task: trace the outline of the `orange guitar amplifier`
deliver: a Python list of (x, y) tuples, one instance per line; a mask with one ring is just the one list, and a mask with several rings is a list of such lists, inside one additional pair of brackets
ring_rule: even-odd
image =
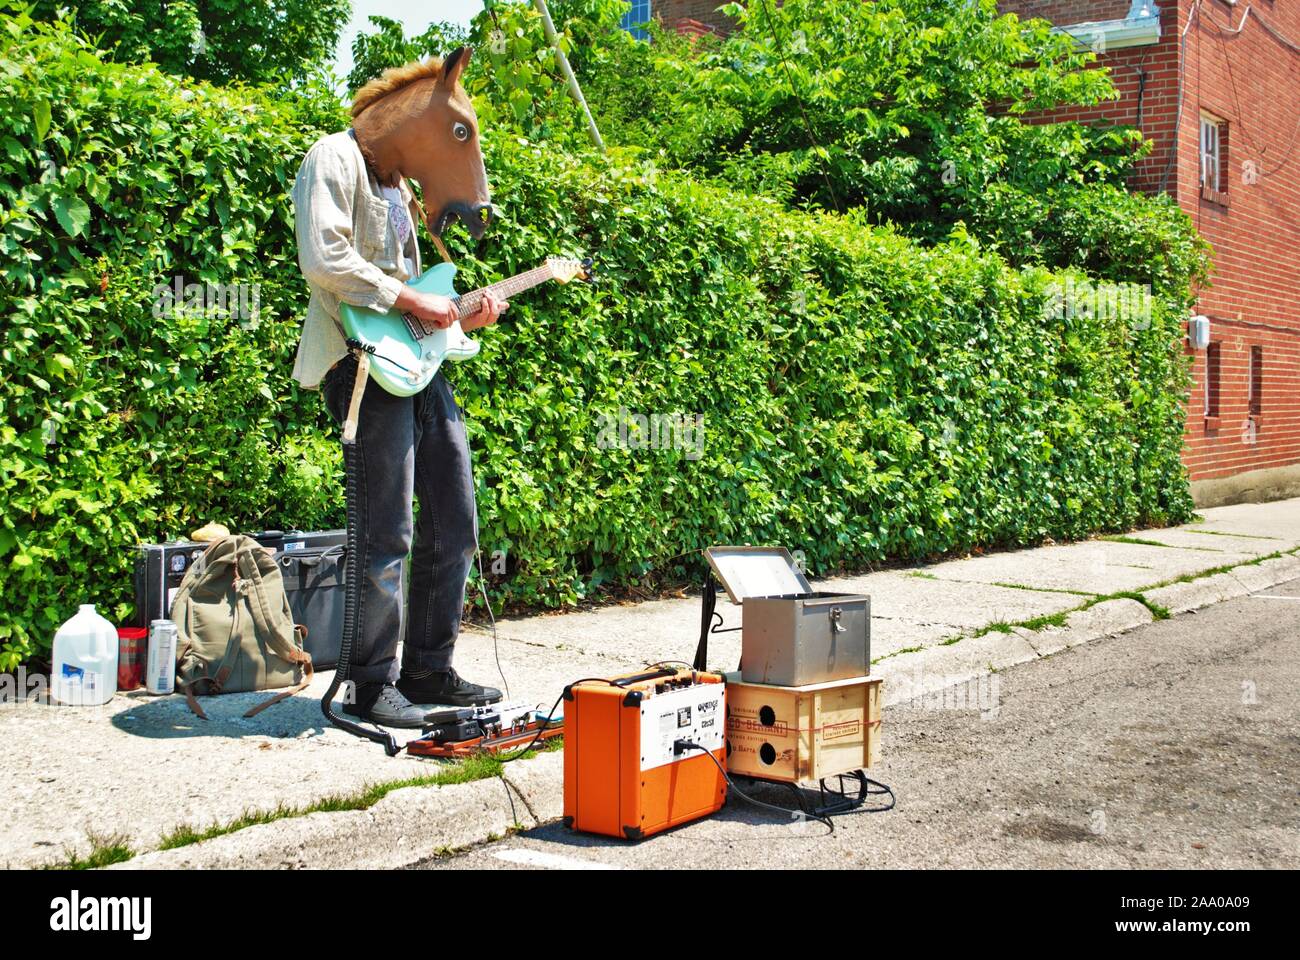
[[(564, 823), (576, 830), (636, 840), (716, 812), (726, 800), (726, 782), (719, 765), (725, 767), (725, 688), (720, 675), (684, 669), (665, 668), (607, 680), (582, 680), (565, 689)], [(711, 753), (718, 763), (699, 750), (682, 748), (680, 741), (694, 742)]]

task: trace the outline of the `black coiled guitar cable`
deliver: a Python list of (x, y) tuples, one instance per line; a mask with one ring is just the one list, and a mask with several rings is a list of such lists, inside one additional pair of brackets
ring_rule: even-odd
[[(388, 757), (395, 756), (401, 749), (391, 733), (352, 722), (334, 712), (332, 702), (342, 684), (349, 680), (354, 636), (359, 627), (357, 610), (360, 578), (356, 507), (359, 442), (343, 443), (346, 485), (347, 515), (345, 573), (347, 581), (345, 591), (344, 623), (338, 663), (333, 679), (321, 702), (322, 714), (334, 725), (351, 734), (382, 744)], [(350, 396), (355, 386), (356, 369), (354, 368), (353, 385), (345, 396)]]

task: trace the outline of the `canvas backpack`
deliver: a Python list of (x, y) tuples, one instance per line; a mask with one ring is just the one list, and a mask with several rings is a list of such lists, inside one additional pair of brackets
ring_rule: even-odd
[(188, 570), (172, 602), (171, 615), (178, 629), (176, 683), (198, 717), (207, 718), (195, 696), (289, 688), (244, 713), (246, 718), (305, 688), (312, 679), (312, 660), (302, 646), (308, 630), (302, 625), (294, 624), (279, 568), (272, 553), (251, 537), (236, 535), (214, 540)]

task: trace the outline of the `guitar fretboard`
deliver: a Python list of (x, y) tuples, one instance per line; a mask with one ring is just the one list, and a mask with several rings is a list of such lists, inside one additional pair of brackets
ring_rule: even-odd
[(474, 290), (453, 299), (457, 320), (473, 315), (480, 310), (485, 293), (489, 291), (501, 299), (505, 299), (552, 279), (552, 273), (549, 265), (546, 264), (482, 288)]

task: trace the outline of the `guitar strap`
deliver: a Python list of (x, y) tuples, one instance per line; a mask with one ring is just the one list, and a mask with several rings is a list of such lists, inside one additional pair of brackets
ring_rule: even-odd
[(347, 444), (354, 444), (358, 425), (360, 405), (369, 376), (370, 353), (361, 349), (351, 349), (358, 358), (358, 365), (355, 376), (352, 392), (342, 430), (342, 443)]
[[(362, 349), (352, 348), (351, 350), (358, 358), (358, 366), (350, 400), (342, 431), (342, 441), (346, 444), (354, 444), (358, 425), (360, 406), (369, 375), (370, 353)], [(435, 247), (445, 262), (452, 262), (449, 254), (440, 237), (430, 229), (429, 234)]]
[(430, 235), (434, 245), (439, 252), (445, 262), (449, 263), (453, 262), (447, 250), (440, 237), (430, 231)]

